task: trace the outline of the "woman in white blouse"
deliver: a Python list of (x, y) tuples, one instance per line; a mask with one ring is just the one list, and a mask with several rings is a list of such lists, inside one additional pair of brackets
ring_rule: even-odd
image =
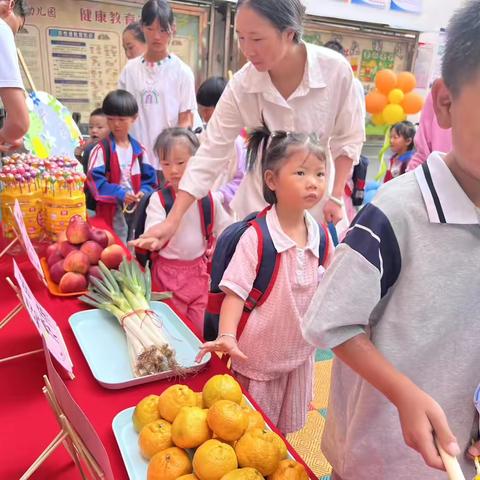
[[(265, 122), (270, 130), (316, 132), (331, 154), (329, 165), (329, 195), (314, 215), (319, 221), (332, 221), (337, 224), (343, 218), (342, 197), (346, 180), (354, 164), (358, 161), (364, 138), (364, 127), (361, 104), (355, 89), (353, 73), (349, 64), (339, 53), (302, 42), (304, 7), (299, 0), (237, 0), (236, 30), (242, 52), (249, 61), (229, 82), (210, 121), (205, 141), (190, 162), (180, 184), (180, 189), (173, 208), (164, 223), (151, 229), (147, 234), (158, 238), (161, 244), (168, 241), (176, 230), (184, 214), (195, 199), (205, 196), (222, 170), (226, 168), (235, 139), (243, 127), (254, 128)], [(245, 177), (232, 203), (233, 208), (240, 217), (264, 207), (260, 166), (255, 164)]]

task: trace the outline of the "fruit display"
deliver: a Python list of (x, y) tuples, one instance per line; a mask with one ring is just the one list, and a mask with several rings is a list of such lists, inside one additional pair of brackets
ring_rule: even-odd
[(59, 235), (58, 241), (47, 248), (46, 255), (46, 263), (50, 280), (57, 285), (60, 293), (64, 294), (84, 292), (87, 288), (90, 277), (100, 277), (99, 261), (103, 260), (109, 268), (117, 268), (124, 257), (125, 253), (122, 247), (113, 243), (114, 239), (113, 235), (105, 230), (92, 228), (81, 216), (77, 215), (70, 218), (66, 231)]
[(202, 392), (195, 392), (186, 385), (178, 384), (169, 387), (159, 395), (150, 395), (141, 400), (135, 408), (132, 418), (133, 426), (138, 434), (138, 445), (141, 455), (148, 463), (147, 480), (271, 480), (309, 480), (304, 466), (288, 457), (288, 451), (283, 439), (267, 427), (261, 414), (246, 404), (239, 384), (231, 375), (214, 375), (205, 384)]
[[(118, 245), (112, 245), (104, 250), (98, 263), (100, 278), (90, 274), (88, 292), (78, 299), (91, 306), (108, 312), (117, 319), (126, 336), (128, 352), (132, 371), (135, 377), (141, 377), (169, 371), (174, 375), (182, 375), (185, 371), (177, 361), (175, 350), (168, 338), (162, 319), (151, 307), (151, 275), (148, 266), (143, 272), (135, 260), (128, 260), (124, 257), (123, 248), (121, 255), (112, 249)], [(89, 261), (87, 255), (80, 250), (69, 253), (64, 262), (65, 264), (70, 256), (76, 255), (73, 262), (76, 266), (77, 271)]]
[(4, 235), (8, 238), (13, 235), (12, 226), (14, 225), (10, 210), (17, 198), (23, 213), (27, 231), (31, 239), (41, 238), (45, 233), (53, 239), (66, 228), (69, 220), (73, 215), (81, 215), (84, 219), (86, 215), (84, 188), (85, 176), (79, 163), (75, 160), (61, 156), (45, 159), (41, 159), (29, 154), (14, 154), (9, 157), (3, 157), (0, 169), (0, 194), (2, 206), (2, 216), (4, 227)]

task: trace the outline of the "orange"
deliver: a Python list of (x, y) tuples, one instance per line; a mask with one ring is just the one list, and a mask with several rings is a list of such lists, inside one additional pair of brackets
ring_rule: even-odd
[(237, 469), (238, 464), (234, 449), (230, 446), (217, 440), (212, 440), (207, 441), (198, 448), (195, 453), (193, 459), (193, 467), (195, 475), (201, 480), (220, 480), (224, 475), (233, 470)]
[(176, 480), (180, 476), (192, 473), (192, 465), (188, 454), (182, 449), (176, 447), (172, 447), (155, 454), (152, 458), (148, 466), (147, 476), (147, 480)]
[(254, 410), (252, 410), (248, 407), (243, 407), (243, 410), (246, 414), (248, 418), (248, 423), (247, 430), (249, 430), (253, 428), (265, 428), (265, 422), (263, 416), (258, 411)]
[(176, 446), (183, 448), (196, 448), (213, 436), (207, 422), (207, 411), (195, 406), (191, 407), (186, 406), (181, 408), (172, 425), (172, 439)]
[(240, 467), (251, 467), (256, 469), (264, 476), (272, 474), (277, 468), (281, 459), (281, 453), (275, 438), (272, 434), (273, 432), (258, 428), (255, 428), (246, 432), (235, 445), (235, 449)]
[(219, 400), (212, 405), (208, 411), (207, 421), (209, 426), (217, 436), (224, 440), (231, 441), (238, 440), (246, 430), (248, 425), (248, 417), (240, 405), (230, 400)]
[(173, 446), (171, 435), (171, 425), (166, 421), (161, 419), (150, 423), (143, 427), (139, 436), (138, 441), (141, 454), (147, 459), (149, 459), (154, 455), (159, 452)]
[(282, 460), (276, 470), (273, 474), (268, 476), (268, 480), (308, 480), (308, 476), (306, 470), (302, 465), (295, 461), (291, 460)]
[(197, 400), (197, 406), (201, 408), (204, 408), (203, 403), (203, 396), (202, 392), (195, 392), (195, 393)]
[(204, 386), (202, 393), (203, 395), (203, 403), (205, 408), (210, 408), (217, 400), (230, 400), (236, 403), (240, 404), (243, 398), (243, 396), (241, 388), (237, 381), (230, 375), (226, 374), (222, 375), (216, 375), (209, 379)]
[(158, 406), (158, 401), (159, 397), (156, 395), (149, 395), (141, 400), (136, 406), (132, 417), (132, 421), (135, 429), (138, 433), (147, 424), (159, 419)]
[(273, 442), (277, 447), (278, 448), (280, 453), (280, 457), (282, 460), (287, 458), (288, 456), (288, 452), (287, 447), (285, 443), (281, 437), (277, 434), (275, 432), (271, 431), (272, 432), (269, 432), (272, 438)]
[(182, 476), (177, 478), (177, 480), (198, 480), (198, 476), (197, 478), (194, 474), (188, 474), (186, 475), (182, 475)]
[(265, 480), (258, 470), (251, 468), (247, 467), (231, 471), (221, 478), (221, 480)]
[(172, 423), (182, 407), (185, 406), (196, 406), (197, 400), (195, 393), (186, 385), (177, 384), (169, 387), (161, 394), (158, 400), (158, 410), (161, 417), (166, 420)]

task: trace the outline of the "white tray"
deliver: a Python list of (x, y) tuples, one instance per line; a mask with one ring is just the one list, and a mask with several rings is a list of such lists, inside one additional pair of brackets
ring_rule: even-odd
[[(132, 417), (135, 407), (130, 407), (118, 413), (114, 418), (112, 422), (112, 428), (130, 480), (145, 480), (147, 477), (148, 461), (141, 456), (138, 444), (138, 435), (133, 426)], [(245, 402), (252, 408), (254, 407), (244, 395)], [(295, 460), (290, 451), (288, 451), (288, 459)], [(193, 450), (188, 450), (189, 454), (193, 457)], [(266, 429), (271, 430), (267, 423)]]
[[(76, 313), (69, 318), (70, 325), (95, 379), (104, 387), (110, 389), (119, 389), (168, 378), (176, 375), (171, 371), (140, 377), (134, 377), (128, 355), (126, 336), (117, 319), (105, 311), (94, 309)], [(171, 308), (164, 303), (153, 301), (150, 306), (162, 319), (170, 341), (176, 352), (176, 360), (184, 368), (188, 374), (197, 372), (209, 363), (211, 356), (208, 352), (200, 364), (195, 363), (195, 357), (199, 350), (201, 342), (176, 314)]]

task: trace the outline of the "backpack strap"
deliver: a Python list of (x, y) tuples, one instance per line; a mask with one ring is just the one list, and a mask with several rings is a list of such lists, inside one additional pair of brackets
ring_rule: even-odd
[(322, 224), (319, 225), (320, 240), (319, 243), (319, 264), (324, 266), (328, 258), (330, 246), (329, 238), (330, 236), (335, 247), (338, 245), (338, 236), (335, 225), (331, 222), (329, 222), (328, 225)]
[(110, 173), (111, 163), (111, 149), (110, 144), (109, 137), (102, 139), (101, 142), (100, 142), (103, 148), (104, 157), (105, 171), (106, 175), (109, 171)]
[(215, 217), (214, 200), (210, 191), (207, 196), (204, 197), (198, 201), (198, 207), (199, 207), (203, 234), (208, 243), (212, 237), (213, 233), (213, 229)]
[(168, 215), (172, 208), (176, 197), (175, 192), (171, 186), (169, 185), (168, 185), (163, 188), (157, 192), (161, 203), (164, 209), (165, 209), (166, 215)]
[(254, 228), (257, 233), (258, 241), (257, 255), (258, 257), (256, 277), (251, 291), (245, 302), (244, 311), (237, 330), (237, 336), (240, 337), (246, 325), (249, 316), (254, 308), (264, 303), (268, 297), (276, 280), (278, 274), (280, 263), (280, 255), (276, 250), (268, 228), (265, 215), (262, 215), (263, 211), (260, 215), (249, 223)]

